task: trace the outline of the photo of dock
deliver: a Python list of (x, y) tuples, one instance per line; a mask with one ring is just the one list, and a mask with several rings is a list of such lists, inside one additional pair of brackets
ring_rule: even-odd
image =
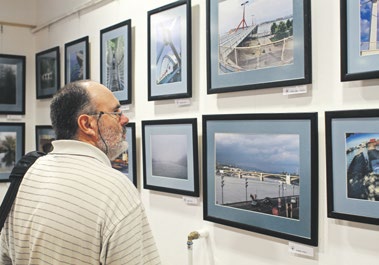
[(226, 74), (232, 72), (257, 70), (258, 69), (282, 66), (292, 64), (294, 60), (293, 15), (293, 0), (251, 0), (247, 1), (235, 0), (226, 0), (224, 1), (219, 1), (219, 38), (218, 42), (219, 54), (219, 74)]
[(294, 219), (299, 219), (299, 208), (300, 180), (299, 169), (300, 165), (299, 148), (299, 136), (295, 134), (249, 134), (227, 133), (217, 133), (215, 136), (216, 152), (215, 181), (215, 194), (216, 204), (226, 207), (231, 207), (245, 210), (252, 211)]

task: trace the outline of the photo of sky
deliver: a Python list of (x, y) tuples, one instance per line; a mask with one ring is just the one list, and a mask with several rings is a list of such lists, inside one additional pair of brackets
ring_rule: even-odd
[(152, 174), (156, 176), (167, 177), (171, 178), (184, 179), (188, 179), (187, 150), (187, 135), (151, 135), (150, 139), (151, 139), (152, 167)]
[(300, 162), (299, 147), (300, 144), (299, 135), (295, 134), (249, 134), (227, 133), (215, 133), (216, 159), (216, 163), (229, 164), (247, 169), (257, 169), (266, 172), (275, 173), (280, 172), (299, 173)]
[(346, 149), (347, 149), (358, 146), (363, 143), (365, 144), (371, 139), (379, 139), (379, 134), (377, 133), (348, 133), (350, 134), (346, 134)]
[[(251, 26), (253, 20), (255, 25), (272, 20), (274, 20), (281, 17), (292, 16), (293, 12), (293, 0), (249, 0), (247, 4), (245, 4), (245, 19), (248, 26)], [(246, 0), (226, 0), (222, 1), (219, 1), (219, 31), (221, 35), (227, 32), (231, 29), (237, 28), (238, 24), (241, 22), (243, 15), (243, 8), (242, 4), (246, 2)]]
[[(368, 48), (368, 43), (370, 40), (370, 31), (371, 19), (372, 1), (370, 0), (360, 0), (360, 16), (361, 22), (360, 20), (361, 38), (361, 50), (367, 50)], [(376, 16), (375, 16), (378, 20), (378, 26), (379, 24), (378, 9), (377, 11), (376, 9)], [(377, 27), (377, 37), (379, 37), (379, 27)]]

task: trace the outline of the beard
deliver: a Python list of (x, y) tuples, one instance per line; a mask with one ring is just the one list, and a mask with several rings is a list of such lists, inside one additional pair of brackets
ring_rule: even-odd
[(101, 130), (101, 136), (99, 140), (97, 142), (97, 147), (104, 152), (111, 161), (113, 160), (128, 149), (128, 144), (126, 140), (122, 137), (125, 135), (126, 129), (123, 127), (122, 131), (118, 133), (114, 129), (110, 128), (100, 128)]

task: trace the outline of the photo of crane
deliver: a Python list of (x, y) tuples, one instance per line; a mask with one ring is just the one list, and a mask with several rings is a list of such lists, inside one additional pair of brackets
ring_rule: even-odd
[(379, 20), (378, 13), (379, 15), (378, 8), (378, 0), (360, 0), (360, 43), (361, 41), (360, 48), (360, 52), (362, 56), (372, 55), (375, 54), (379, 54), (379, 42), (378, 38), (379, 34), (379, 29), (378, 25)]
[(249, 71), (254, 70), (289, 65), (294, 63), (294, 45), (295, 41), (293, 35), (293, 0), (225, 0), (219, 2), (218, 9), (219, 25), (218, 32), (219, 74), (224, 74), (232, 72)]

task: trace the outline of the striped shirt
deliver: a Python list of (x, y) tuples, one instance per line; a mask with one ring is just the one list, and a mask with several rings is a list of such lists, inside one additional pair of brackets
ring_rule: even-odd
[(53, 141), (54, 151), (38, 159), (25, 175), (14, 204), (1, 233), (0, 250), (0, 264), (30, 264), (143, 264), (156, 265), (161, 264), (159, 256), (138, 191), (125, 175), (118, 171), (113, 169), (107, 156), (97, 148), (84, 142), (69, 140)]

